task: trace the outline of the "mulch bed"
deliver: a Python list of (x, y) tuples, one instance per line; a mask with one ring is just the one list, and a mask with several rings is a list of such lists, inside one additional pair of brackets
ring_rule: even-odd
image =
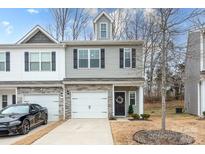
[(195, 141), (196, 140), (192, 137), (182, 133), (168, 130), (163, 131), (161, 130), (141, 130), (137, 132), (136, 132), (133, 137), (134, 138), (132, 139), (141, 144), (158, 145), (184, 145), (193, 144)]
[(150, 119), (127, 119), (130, 121), (153, 121)]

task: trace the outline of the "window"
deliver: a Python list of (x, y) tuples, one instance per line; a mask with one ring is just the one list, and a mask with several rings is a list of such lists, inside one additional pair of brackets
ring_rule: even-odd
[(8, 100), (7, 95), (2, 95), (2, 108), (5, 108), (8, 104)]
[(39, 66), (40, 68), (40, 57), (39, 53), (30, 53), (30, 71), (38, 71), (40, 70)]
[(51, 69), (51, 54), (49, 53), (41, 53), (41, 71), (50, 71)]
[(124, 64), (125, 68), (130, 68), (131, 66), (131, 49), (129, 48), (125, 48), (124, 51)]
[(91, 50), (90, 51), (90, 67), (93, 68), (99, 68), (100, 56), (99, 50), (95, 50), (97, 49), (93, 50), (94, 49)]
[(37, 104), (33, 104), (33, 106), (39, 110), (43, 108), (41, 106)]
[(78, 51), (79, 59), (78, 57), (79, 68), (99, 68), (100, 66), (100, 50), (98, 49), (79, 49)]
[(129, 104), (132, 105), (136, 105), (136, 92), (134, 91), (130, 91), (129, 94)]
[(16, 104), (16, 95), (12, 95), (12, 104)]
[(88, 68), (88, 50), (79, 50), (79, 68)]
[(0, 53), (0, 71), (5, 71), (6, 67), (6, 54), (4, 53)]
[(102, 23), (100, 24), (101, 38), (107, 38), (107, 24), (106, 23)]
[(51, 57), (51, 52), (41, 52), (43, 53), (35, 52), (31, 52), (30, 55), (30, 71), (51, 71), (51, 64), (52, 66)]

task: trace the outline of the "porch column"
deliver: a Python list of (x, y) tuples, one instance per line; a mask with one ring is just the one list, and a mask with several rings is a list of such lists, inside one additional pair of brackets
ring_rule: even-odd
[(139, 114), (143, 114), (144, 112), (144, 97), (143, 90), (143, 86), (140, 86), (139, 89)]

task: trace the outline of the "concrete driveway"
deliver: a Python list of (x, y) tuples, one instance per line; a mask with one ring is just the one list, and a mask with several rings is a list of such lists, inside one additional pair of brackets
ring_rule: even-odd
[(69, 145), (73, 144), (90, 145), (109, 145), (113, 144), (113, 142), (109, 121), (106, 119), (72, 119), (68, 121), (67, 121), (41, 138), (32, 144), (41, 145), (55, 145), (64, 144)]

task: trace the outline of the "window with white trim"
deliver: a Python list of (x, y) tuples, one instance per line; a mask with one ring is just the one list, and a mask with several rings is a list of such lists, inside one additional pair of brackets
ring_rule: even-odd
[(79, 68), (99, 68), (100, 66), (100, 50), (98, 49), (78, 49), (78, 64)]
[(5, 71), (6, 69), (6, 56), (5, 52), (1, 53), (0, 54), (0, 71)]
[(100, 61), (100, 53), (98, 49), (91, 49), (90, 52), (90, 68), (99, 68), (100, 67), (100, 63), (99, 65)]
[(6, 95), (2, 95), (2, 108), (5, 108), (8, 104), (8, 96)]
[(46, 53), (41, 53), (41, 71), (51, 71), (51, 53), (45, 52)]
[(132, 105), (136, 105), (136, 91), (130, 91), (129, 94), (129, 104)]
[(105, 23), (101, 23), (100, 26), (100, 34), (101, 38), (107, 38), (107, 24)]
[(126, 68), (130, 68), (131, 66), (131, 61), (132, 57), (131, 52), (131, 48), (124, 48), (124, 67)]
[(88, 54), (88, 50), (84, 50), (80, 49), (79, 52), (78, 56), (79, 54), (79, 68), (88, 68), (88, 61), (89, 59)]
[(51, 71), (51, 52), (41, 52), (43, 53), (35, 52), (31, 52), (30, 55), (30, 71)]

